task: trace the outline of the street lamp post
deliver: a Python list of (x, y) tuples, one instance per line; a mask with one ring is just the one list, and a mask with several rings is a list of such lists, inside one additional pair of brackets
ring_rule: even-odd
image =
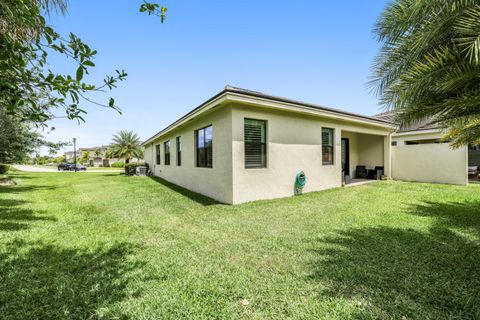
[(76, 167), (77, 162), (76, 157), (76, 138), (73, 138), (74, 150), (74, 170), (76, 173), (77, 169), (77, 165)]

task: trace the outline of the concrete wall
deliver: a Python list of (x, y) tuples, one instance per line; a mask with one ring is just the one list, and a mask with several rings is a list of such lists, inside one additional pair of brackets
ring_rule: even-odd
[[(301, 171), (306, 172), (307, 182), (303, 192), (317, 191), (328, 188), (341, 186), (341, 138), (343, 130), (353, 132), (383, 135), (377, 139), (383, 151), (383, 140), (390, 134), (388, 130), (366, 125), (365, 126), (324, 118), (309, 116), (291, 112), (279, 111), (238, 104), (234, 104), (232, 109), (233, 167), (233, 203), (239, 203), (261, 199), (267, 199), (291, 196), (294, 192), (294, 182), (296, 174)], [(267, 168), (257, 169), (245, 169), (244, 160), (244, 118), (267, 120)], [(334, 165), (322, 165), (321, 131), (323, 127), (334, 128), (335, 142)], [(383, 152), (377, 156), (383, 159)], [(369, 156), (364, 156), (369, 160)]]
[(366, 167), (372, 170), (376, 166), (384, 166), (384, 136), (367, 135), (361, 134), (358, 137), (358, 160), (359, 164), (368, 166)]
[[(191, 121), (186, 125), (176, 129), (170, 133), (154, 141), (146, 146), (145, 155), (145, 161), (149, 163), (150, 167), (155, 175), (160, 177), (185, 188), (207, 196), (224, 203), (232, 203), (232, 160), (231, 109), (227, 106), (207, 114), (196, 120)], [(213, 136), (213, 168), (204, 168), (196, 167), (195, 159), (195, 144), (194, 131), (212, 124)], [(176, 152), (176, 140), (177, 135), (182, 137), (182, 162), (181, 166), (177, 166)], [(168, 140), (171, 140), (170, 155), (170, 165), (165, 165), (164, 160), (164, 148), (163, 143)], [(155, 144), (161, 145), (161, 164), (156, 166)]]
[(432, 143), (430, 144), (408, 145), (399, 145), (392, 147), (392, 177), (399, 180), (425, 182), (442, 183), (465, 185), (468, 183), (467, 168), (467, 148), (465, 147), (458, 149), (451, 149), (450, 145), (446, 143)]
[(417, 131), (415, 132), (404, 133), (398, 134), (393, 134), (392, 137), (392, 141), (397, 142), (397, 145), (404, 145), (406, 141), (429, 140), (436, 140), (441, 139), (442, 135), (440, 131)]

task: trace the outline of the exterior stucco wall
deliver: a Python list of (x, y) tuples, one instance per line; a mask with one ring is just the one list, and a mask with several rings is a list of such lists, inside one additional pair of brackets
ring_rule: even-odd
[[(207, 196), (224, 203), (232, 203), (232, 158), (231, 109), (227, 106), (212, 112), (188, 123), (188, 124), (176, 129), (171, 132), (160, 137), (147, 145), (145, 149), (145, 160), (149, 165), (155, 175), (180, 186), (193, 191)], [(194, 131), (209, 125), (212, 125), (213, 137), (213, 168), (204, 168), (196, 167)], [(177, 166), (177, 152), (175, 140), (177, 136), (182, 136), (182, 147), (181, 166)], [(170, 165), (165, 165), (164, 156), (164, 141), (171, 140), (170, 147)], [(155, 145), (160, 144), (161, 152), (161, 164), (157, 166), (156, 162)]]
[(376, 166), (384, 166), (384, 137), (380, 136), (370, 135), (366, 135), (362, 134), (358, 136), (358, 160), (359, 164), (368, 166), (366, 167), (372, 169)]
[(440, 132), (422, 132), (405, 135), (396, 135), (392, 136), (392, 141), (397, 141), (397, 146), (392, 146), (392, 177), (399, 180), (464, 185), (468, 183), (467, 167), (468, 159), (468, 151), (466, 147), (456, 149), (452, 149), (448, 143), (432, 143), (413, 145), (405, 145), (405, 141), (438, 139), (441, 135)]
[(442, 135), (440, 131), (417, 131), (415, 132), (396, 134), (392, 135), (392, 141), (396, 141), (398, 146), (399, 145), (404, 145), (406, 141), (429, 140), (441, 139)]
[[(337, 121), (325, 118), (316, 117), (290, 112), (272, 110), (239, 104), (234, 104), (232, 111), (233, 203), (239, 203), (256, 200), (277, 198), (290, 196), (294, 194), (294, 182), (296, 174), (303, 170), (307, 177), (307, 182), (303, 192), (308, 192), (341, 186), (341, 143), (342, 131), (356, 132), (381, 135), (379, 139), (382, 150), (378, 156), (383, 160), (383, 140), (390, 134), (388, 129), (342, 121)], [(267, 168), (255, 169), (245, 169), (244, 158), (244, 118), (267, 120)], [(322, 127), (334, 128), (334, 165), (322, 165), (322, 157), (321, 134)]]

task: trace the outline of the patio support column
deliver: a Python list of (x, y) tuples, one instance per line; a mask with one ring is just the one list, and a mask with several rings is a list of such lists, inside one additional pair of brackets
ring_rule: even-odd
[(391, 160), (392, 162), (391, 153), (391, 134), (390, 134), (384, 137), (384, 173), (387, 177), (391, 178)]

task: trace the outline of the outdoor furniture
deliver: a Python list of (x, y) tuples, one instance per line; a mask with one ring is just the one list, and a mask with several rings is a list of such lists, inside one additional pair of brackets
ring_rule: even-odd
[(384, 167), (382, 166), (376, 166), (375, 169), (375, 179), (377, 180), (381, 180), (382, 175), (384, 175)]
[(367, 179), (367, 171), (366, 166), (361, 165), (357, 165), (356, 167), (355, 174), (355, 178), (360, 179)]
[(373, 179), (371, 180), (375, 179), (376, 175), (376, 170), (372, 169), (368, 169), (367, 172), (367, 179)]
[(468, 175), (469, 177), (472, 176), (475, 178), (479, 177), (478, 176), (478, 166), (468, 166)]

